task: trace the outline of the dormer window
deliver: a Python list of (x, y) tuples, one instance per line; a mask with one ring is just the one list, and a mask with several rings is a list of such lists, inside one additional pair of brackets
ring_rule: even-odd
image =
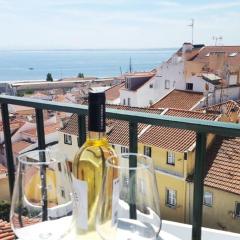
[(232, 57), (234, 57), (239, 53), (235, 52), (233, 53), (231, 53), (227, 56)]

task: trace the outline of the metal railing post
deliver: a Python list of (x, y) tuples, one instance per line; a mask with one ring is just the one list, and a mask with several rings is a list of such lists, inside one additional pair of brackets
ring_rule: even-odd
[(12, 198), (13, 191), (14, 187), (15, 175), (14, 161), (13, 156), (11, 138), (11, 133), (9, 117), (8, 105), (4, 103), (2, 103), (1, 106), (1, 110), (3, 126), (4, 134), (5, 149), (7, 160), (8, 173), (9, 183), (10, 197)]
[(78, 146), (81, 147), (84, 143), (86, 140), (86, 116), (84, 115), (78, 115), (78, 136), (79, 134), (78, 142)]
[[(48, 217), (48, 213), (47, 211), (48, 205), (47, 186), (47, 182), (46, 184), (47, 179), (46, 174), (46, 165), (42, 165), (40, 171), (40, 176), (42, 188), (41, 187), (41, 192), (43, 200), (42, 209), (43, 213), (42, 214), (42, 221), (47, 221)], [(37, 127), (38, 145), (38, 149), (40, 150), (44, 150), (45, 148), (45, 140), (44, 125), (43, 110), (41, 109), (35, 109), (36, 113), (36, 123)], [(46, 157), (44, 152), (40, 152), (39, 157), (39, 158), (41, 162), (45, 162), (46, 161)]]
[[(138, 124), (135, 122), (129, 122), (129, 152), (132, 153), (137, 153), (138, 151)], [(135, 219), (137, 218), (136, 209), (136, 196), (135, 191), (132, 191), (129, 196), (130, 216), (131, 219)], [(135, 171), (134, 170), (130, 170), (129, 173), (129, 184), (131, 189), (135, 189), (136, 181)], [(136, 156), (132, 155), (130, 155), (129, 163), (129, 167), (133, 168), (137, 167), (137, 160)]]
[(192, 240), (201, 240), (201, 236), (202, 216), (203, 196), (204, 184), (204, 169), (206, 158), (206, 133), (197, 133), (196, 142), (196, 150), (195, 165), (194, 182), (194, 186), (193, 207), (193, 214), (192, 235)]

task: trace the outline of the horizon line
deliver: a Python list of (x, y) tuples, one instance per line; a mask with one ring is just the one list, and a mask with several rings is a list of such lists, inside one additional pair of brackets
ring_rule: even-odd
[(1, 49), (0, 47), (0, 51), (90, 51), (88, 50), (100, 51), (104, 50), (105, 51), (120, 50), (124, 51), (135, 50), (156, 50), (173, 49), (177, 49), (180, 47), (159, 47), (157, 48), (55, 48), (57, 49), (51, 48), (42, 48), (24, 49)]

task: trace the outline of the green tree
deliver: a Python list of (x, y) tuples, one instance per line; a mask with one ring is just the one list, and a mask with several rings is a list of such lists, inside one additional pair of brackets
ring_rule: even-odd
[(82, 73), (78, 73), (78, 78), (84, 78), (84, 74)]
[(52, 83), (53, 79), (52, 74), (50, 73), (48, 73), (46, 79), (46, 81), (51, 81)]
[(0, 219), (5, 220), (3, 221), (7, 221), (9, 222), (10, 207), (10, 203), (9, 203), (5, 201), (0, 200)]

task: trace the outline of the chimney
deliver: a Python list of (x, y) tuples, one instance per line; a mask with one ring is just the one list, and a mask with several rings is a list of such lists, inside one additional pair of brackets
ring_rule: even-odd
[(182, 56), (184, 60), (188, 60), (190, 54), (191, 54), (193, 47), (193, 45), (191, 43), (185, 42), (182, 47)]
[(211, 52), (209, 56), (209, 67), (211, 70), (218, 71), (223, 69), (224, 68), (224, 64), (226, 59), (226, 55), (225, 52), (221, 51), (217, 52)]

